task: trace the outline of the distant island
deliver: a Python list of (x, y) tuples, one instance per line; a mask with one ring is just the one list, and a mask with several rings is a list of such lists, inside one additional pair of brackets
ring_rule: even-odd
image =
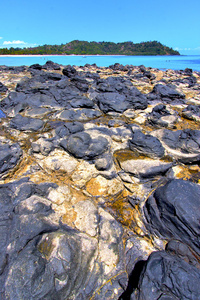
[(75, 40), (66, 44), (56, 45), (45, 45), (36, 47), (26, 48), (4, 48), (0, 49), (0, 55), (51, 55), (55, 54), (60, 55), (113, 55), (180, 55), (180, 53), (156, 41), (151, 41), (138, 43), (134, 43), (130, 41), (121, 43), (105, 42), (91, 42)]

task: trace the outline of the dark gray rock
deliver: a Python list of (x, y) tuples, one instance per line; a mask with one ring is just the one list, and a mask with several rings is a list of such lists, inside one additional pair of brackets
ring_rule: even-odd
[(118, 63), (113, 64), (115, 65), (110, 65), (109, 68), (113, 70), (116, 70), (125, 72), (129, 70), (129, 68), (128, 67)]
[(0, 143), (0, 176), (9, 170), (15, 167), (23, 153), (19, 145), (20, 144), (14, 143), (16, 144), (5, 143), (7, 144)]
[(126, 96), (118, 93), (113, 92), (107, 93), (104, 93), (97, 96), (96, 99), (98, 103), (100, 109), (105, 113), (112, 111), (120, 112), (121, 113), (128, 109), (130, 106), (129, 102), (126, 100)]
[(187, 119), (196, 121), (200, 121), (200, 106), (196, 105), (193, 105), (192, 104), (188, 105), (184, 110), (183, 108), (182, 115), (183, 117)]
[(101, 110), (103, 110), (105, 113), (109, 111), (123, 112), (129, 108), (140, 109), (145, 109), (147, 106), (147, 100), (146, 96), (141, 93), (138, 89), (133, 86), (130, 80), (126, 80), (118, 77), (110, 77), (104, 80), (102, 79), (98, 82), (97, 87), (98, 91), (104, 92), (96, 97), (96, 100)]
[(175, 126), (174, 124), (176, 123), (178, 119), (177, 114), (176, 116), (174, 112), (172, 114), (167, 110), (165, 105), (163, 104), (159, 104), (155, 106), (152, 111), (148, 116), (147, 118), (149, 123), (152, 125), (160, 126), (163, 127), (174, 128)]
[(67, 139), (69, 140), (62, 140), (61, 142), (61, 146), (73, 155), (78, 158), (90, 159), (100, 155), (106, 151), (108, 147), (108, 140), (105, 138), (100, 136), (96, 139), (92, 139), (88, 133), (84, 132), (78, 132), (80, 133), (73, 134)]
[(78, 122), (70, 122), (66, 123), (60, 126), (58, 126), (55, 130), (56, 135), (60, 138), (63, 138), (75, 133), (80, 132), (84, 130), (84, 127), (82, 123)]
[(42, 120), (33, 118), (25, 117), (20, 116), (19, 114), (10, 121), (10, 127), (18, 130), (27, 131), (37, 131), (43, 128), (44, 122)]
[(42, 70), (42, 65), (38, 64), (34, 64), (30, 66), (29, 69)]
[(146, 135), (141, 132), (141, 131), (138, 130), (133, 133), (132, 141), (131, 139), (129, 142), (129, 147), (131, 150), (143, 155), (154, 158), (160, 158), (164, 156), (164, 149), (161, 143), (157, 138), (150, 135)]
[(187, 75), (191, 76), (193, 74), (193, 70), (190, 68), (186, 68), (184, 71), (185, 75)]
[(89, 223), (79, 223), (81, 232), (63, 224), (54, 218), (56, 213), (52, 210), (49, 198), (50, 192), (58, 185), (45, 183), (38, 185), (30, 182), (26, 177), (18, 181), (0, 186), (0, 259), (0, 291), (2, 299), (8, 298), (12, 300), (23, 299), (58, 299), (73, 298), (86, 300), (92, 297), (96, 299), (116, 299), (127, 286), (127, 276), (123, 259), (123, 244), (122, 240), (123, 230), (120, 224), (110, 215), (101, 208), (99, 209), (90, 201), (80, 201), (77, 208), (78, 218), (88, 218)]
[(70, 123), (66, 123), (65, 126), (69, 131), (71, 135), (72, 134), (85, 130), (84, 129), (84, 127), (82, 123), (80, 122), (68, 122)]
[[(0, 249), (0, 290), (1, 296), (4, 289), (4, 282), (9, 270), (10, 265), (16, 258), (18, 254), (31, 240), (42, 233), (56, 230), (58, 227), (56, 223), (52, 222), (50, 217), (48, 221), (48, 216), (52, 215), (51, 202), (44, 198), (48, 195), (48, 188), (55, 186), (52, 184), (46, 184), (36, 185), (28, 181), (28, 178), (24, 178), (19, 181), (6, 184), (0, 185)], [(24, 277), (18, 275), (18, 279)], [(12, 274), (12, 267), (10, 271)], [(26, 270), (27, 274), (30, 273)], [(18, 299), (17, 297), (12, 299)]]
[(46, 64), (42, 66), (42, 69), (53, 70), (60, 70), (61, 69), (59, 64), (55, 63), (52, 61), (48, 61), (45, 63)]
[(200, 255), (199, 225), (200, 217), (198, 212), (200, 205), (200, 185), (187, 181), (176, 179), (177, 180), (172, 180), (163, 186), (156, 189), (149, 197), (145, 204), (144, 209), (147, 227), (150, 231), (150, 232), (169, 240), (172, 239), (177, 239), (187, 244), (195, 250)]
[(172, 88), (171, 86), (159, 84), (156, 84), (153, 89), (153, 91), (147, 96), (150, 96), (149, 99), (151, 99), (151, 96), (156, 96), (156, 100), (157, 99), (161, 100), (160, 99), (164, 101), (169, 102), (176, 100), (181, 100), (185, 99), (185, 95), (179, 92), (174, 88), (176, 87)]
[(138, 286), (138, 290), (136, 299), (151, 300), (166, 299), (164, 300), (193, 299), (200, 299), (200, 288), (199, 284), (200, 278), (200, 272), (198, 268), (182, 259), (176, 255), (175, 256), (172, 252), (161, 251), (157, 252), (153, 252), (149, 257), (141, 273)]
[(81, 98), (83, 99), (77, 99), (76, 101), (76, 99), (70, 102), (71, 107), (74, 108), (93, 108), (94, 106), (94, 105), (93, 101), (85, 97)]
[(9, 116), (14, 116), (20, 112), (21, 112), (27, 108), (28, 106), (28, 101), (26, 101), (26, 95), (23, 93), (22, 93), (13, 92), (9, 93), (8, 97), (4, 98), (0, 103), (0, 107), (4, 113), (5, 113)]
[(85, 93), (86, 92), (88, 91), (89, 87), (89, 83), (86, 79), (85, 77), (77, 75), (76, 75), (71, 78), (71, 82), (81, 91)]
[(76, 69), (73, 67), (69, 65), (65, 67), (62, 72), (63, 72), (64, 75), (71, 78), (72, 77), (74, 77), (77, 73)]
[(0, 93), (4, 93), (7, 92), (8, 88), (3, 84), (0, 82)]
[(56, 114), (56, 118), (58, 118), (65, 121), (85, 121), (89, 120), (94, 119), (101, 116), (102, 114), (103, 113), (99, 110), (93, 109), (89, 109), (83, 108), (81, 109), (71, 109), (65, 110), (60, 113)]
[(170, 155), (171, 155), (175, 158), (185, 163), (191, 163), (200, 160), (200, 131), (198, 130), (193, 130), (189, 129), (173, 131), (165, 129), (163, 130), (158, 130), (157, 135), (163, 144), (164, 147)]

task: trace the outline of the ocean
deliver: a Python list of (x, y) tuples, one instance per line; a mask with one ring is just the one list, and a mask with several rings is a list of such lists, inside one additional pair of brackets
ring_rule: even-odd
[(83, 66), (86, 64), (95, 64), (100, 67), (107, 67), (116, 63), (119, 63), (123, 65), (127, 65), (127, 64), (136, 66), (143, 65), (147, 67), (157, 68), (163, 70), (168, 69), (179, 70), (183, 70), (186, 68), (190, 68), (196, 71), (200, 71), (200, 55), (174, 56), (122, 56), (114, 55), (116, 56), (94, 55), (57, 55), (34, 55), (36, 56), (29, 55), (24, 56), (0, 56), (0, 65), (13, 66), (19, 66), (24, 65), (29, 66), (37, 63), (42, 65), (46, 63), (46, 61), (50, 60), (57, 63), (64, 65), (70, 65)]

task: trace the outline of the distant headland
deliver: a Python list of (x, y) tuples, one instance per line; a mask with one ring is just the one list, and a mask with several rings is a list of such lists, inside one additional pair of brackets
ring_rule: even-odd
[(54, 54), (59, 55), (68, 55), (72, 54), (77, 55), (180, 55), (179, 51), (176, 51), (171, 48), (164, 45), (157, 41), (151, 41), (138, 43), (134, 43), (130, 41), (126, 42), (119, 43), (109, 42), (91, 42), (75, 40), (68, 43), (59, 45), (45, 45), (36, 47), (26, 48), (4, 48), (0, 49), (0, 55), (50, 55)]

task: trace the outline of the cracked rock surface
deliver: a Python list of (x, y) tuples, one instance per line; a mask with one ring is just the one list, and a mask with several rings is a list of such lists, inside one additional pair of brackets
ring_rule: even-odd
[(44, 66), (37, 64), (27, 67), (1, 67), (0, 84), (1, 95), (0, 108), (1, 137), (0, 142), (0, 299), (21, 300), (33, 299), (88, 300), (112, 299), (117, 300), (200, 299), (199, 283), (200, 279), (200, 237), (199, 233), (200, 211), (200, 132), (199, 128), (200, 84), (199, 73), (188, 69), (181, 71), (163, 70), (116, 64), (107, 68), (88, 65), (81, 67), (64, 66), (48, 61)]

